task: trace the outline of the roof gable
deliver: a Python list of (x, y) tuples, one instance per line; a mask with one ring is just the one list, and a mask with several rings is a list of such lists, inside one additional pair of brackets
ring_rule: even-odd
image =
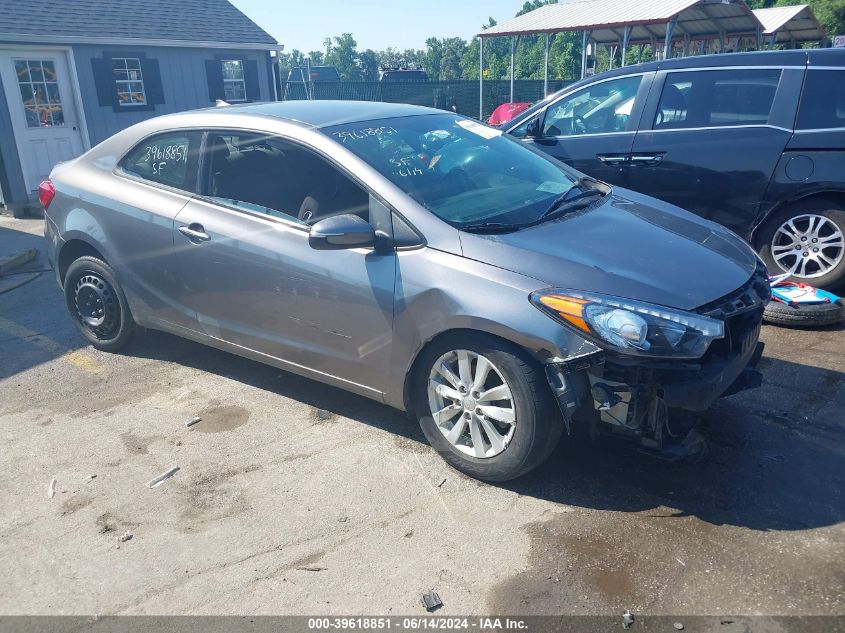
[(75, 0), (41, 0), (37, 2), (22, 2), (18, 0), (0, 0), (0, 39), (5, 35), (27, 35), (64, 38), (77, 37), (82, 41), (95, 40), (99, 38), (125, 38), (136, 41), (142, 40), (259, 44), (276, 45), (276, 40), (226, 0)]
[(778, 41), (819, 41), (825, 39), (825, 32), (812, 10), (807, 4), (797, 5), (754, 10), (754, 13), (763, 25), (765, 34), (769, 35), (778, 34)]

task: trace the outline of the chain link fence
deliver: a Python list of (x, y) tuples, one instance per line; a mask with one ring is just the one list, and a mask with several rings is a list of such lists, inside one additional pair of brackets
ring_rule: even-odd
[[(308, 98), (308, 88), (315, 99), (374, 101), (411, 104), (455, 111), (461, 115), (477, 117), (479, 110), (479, 81), (409, 82), (341, 81), (337, 82), (314, 82), (307, 87), (302, 83), (287, 83), (283, 92), (284, 100), (303, 100)], [(484, 119), (488, 117), (497, 106), (510, 101), (510, 80), (490, 80), (484, 82)], [(515, 80), (513, 102), (536, 102), (544, 97), (544, 82), (540, 80)], [(555, 80), (548, 83), (550, 94), (572, 83), (575, 80)]]

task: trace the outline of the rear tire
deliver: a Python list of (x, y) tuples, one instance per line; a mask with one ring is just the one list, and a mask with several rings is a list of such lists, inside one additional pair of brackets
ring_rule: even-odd
[[(423, 351), (412, 384), (414, 409), (423, 431), (432, 447), (454, 468), (472, 477), (489, 482), (500, 482), (517, 478), (538, 466), (547, 459), (558, 443), (564, 427), (562, 418), (550, 391), (542, 368), (521, 349), (491, 336), (480, 334), (447, 335)], [(445, 375), (436, 369), (442, 362), (448, 367)], [(435, 409), (442, 410), (451, 409), (437, 416), (439, 423), (435, 421)], [(460, 424), (461, 428), (454, 432), (452, 441), (446, 437)], [(461, 358), (465, 364), (465, 376), (460, 371)], [(488, 376), (487, 380), (475, 384), (482, 374)], [(513, 417), (513, 425), (501, 421)], [(456, 368), (448, 379), (450, 365)], [(486, 375), (483, 370), (489, 362), (490, 368)]]
[(66, 304), (75, 326), (91, 345), (99, 350), (113, 352), (123, 348), (131, 338), (135, 325), (123, 292), (110, 265), (93, 256), (82, 256), (70, 265), (65, 276), (64, 285)]
[(790, 205), (772, 215), (763, 226), (756, 240), (759, 254), (767, 266), (770, 275), (776, 276), (788, 273), (797, 266), (789, 280), (806, 283), (820, 287), (837, 287), (845, 281), (845, 211), (840, 203), (823, 199), (812, 199)]

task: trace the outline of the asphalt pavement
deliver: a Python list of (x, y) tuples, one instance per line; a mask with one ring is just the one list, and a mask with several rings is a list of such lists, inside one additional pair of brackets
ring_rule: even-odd
[[(162, 333), (141, 332), (124, 354), (104, 354), (89, 348), (73, 328), (53, 276), (45, 271), (40, 221), (1, 218), (0, 255), (35, 245), (42, 254), (0, 282), (0, 574), (0, 614), (424, 614), (419, 596), (435, 589), (444, 603), (438, 614), (587, 614), (758, 615), (845, 615), (845, 340), (842, 326), (813, 332), (764, 327), (763, 388), (721, 400), (703, 417), (702, 428), (711, 446), (709, 458), (700, 464), (669, 464), (612, 444), (564, 440), (547, 465), (518, 481), (496, 487), (469, 479), (448, 468), (426, 443), (417, 425), (399, 412), (336, 389)], [(151, 479), (177, 466), (180, 470), (153, 489), (146, 486)]]

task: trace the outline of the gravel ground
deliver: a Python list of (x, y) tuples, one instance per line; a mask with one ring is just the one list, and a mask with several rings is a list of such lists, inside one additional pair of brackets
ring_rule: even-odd
[[(446, 604), (438, 614), (621, 614), (624, 609), (650, 614), (845, 615), (845, 412), (845, 350), (842, 327), (806, 332), (765, 327), (764, 388), (722, 400), (704, 416), (703, 430), (711, 443), (710, 457), (702, 464), (668, 464), (616, 446), (564, 441), (544, 468), (504, 486), (485, 485), (450, 470), (426, 444), (416, 424), (385, 406), (256, 363), (160, 333), (143, 332), (125, 354), (104, 354), (87, 347), (73, 329), (53, 278), (41, 256), (12, 277), (34, 279), (6, 293), (11, 277), (0, 281), (0, 532), (0, 614), (423, 614), (419, 595), (434, 588)], [(0, 253), (39, 244), (40, 221), (0, 219)], [(177, 465), (181, 470), (154, 489), (147, 481)], [(48, 498), (48, 485), (55, 478), (55, 496)], [(195, 415), (203, 421), (186, 428)]]

